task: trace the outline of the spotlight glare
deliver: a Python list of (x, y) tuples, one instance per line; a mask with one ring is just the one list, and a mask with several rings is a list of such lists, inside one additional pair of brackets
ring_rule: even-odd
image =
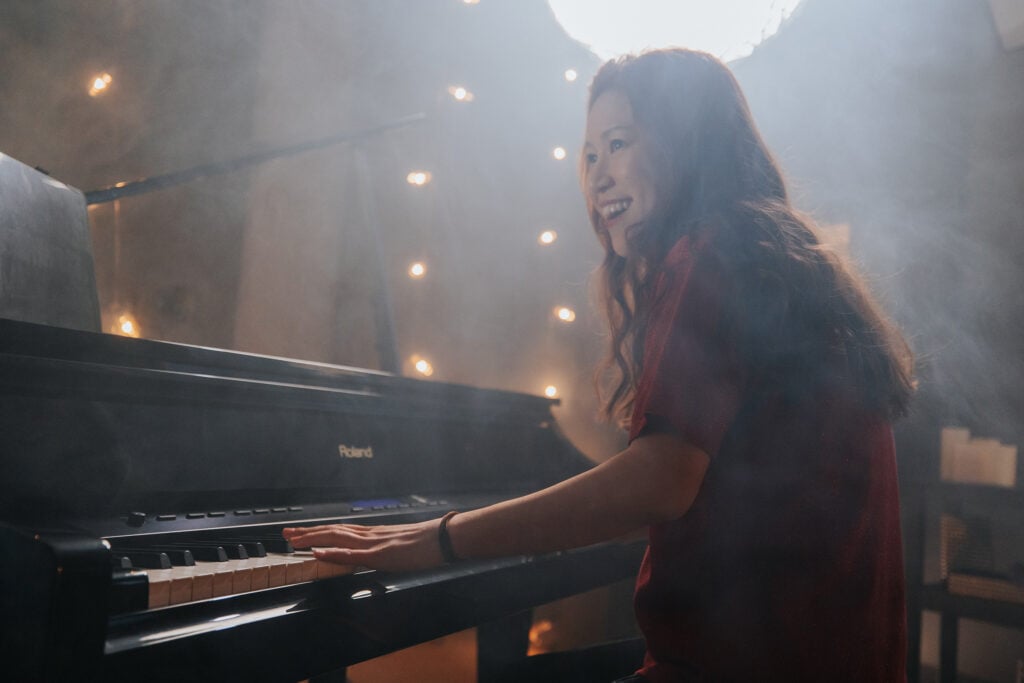
[(549, 245), (556, 241), (557, 237), (557, 233), (552, 230), (545, 230), (540, 234), (538, 238), (538, 242), (543, 245)]
[(413, 171), (408, 174), (406, 180), (411, 185), (418, 186), (422, 186), (430, 182), (432, 176), (428, 171)]
[(552, 153), (553, 157), (557, 160), (564, 160), (567, 155), (567, 150), (563, 147), (559, 146), (554, 148)]
[(556, 398), (558, 395), (558, 390), (556, 386), (552, 385), (547, 385), (544, 390), (544, 395), (549, 398)]
[(425, 265), (421, 262), (416, 262), (411, 264), (408, 270), (409, 277), (413, 279), (421, 279), (425, 275), (426, 271)]
[(567, 82), (573, 82), (577, 80), (578, 74), (575, 69), (569, 68), (564, 73), (564, 77)]
[(573, 322), (576, 318), (576, 313), (570, 308), (564, 306), (560, 307), (556, 307), (554, 311), (557, 318), (562, 321), (568, 323)]
[(469, 5), (474, 5), (479, 4), (479, 0), (462, 0), (464, 4)]
[(111, 331), (116, 334), (137, 338), (140, 333), (137, 323), (134, 318), (130, 313), (124, 313), (119, 316), (113, 325)]

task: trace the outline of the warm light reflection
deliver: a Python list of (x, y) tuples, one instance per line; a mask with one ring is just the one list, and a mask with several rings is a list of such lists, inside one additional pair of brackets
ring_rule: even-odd
[(552, 230), (545, 230), (540, 234), (538, 238), (538, 242), (543, 245), (549, 245), (556, 241), (557, 237), (557, 233)]
[(429, 172), (423, 171), (413, 171), (408, 174), (406, 179), (409, 184), (416, 186), (422, 186), (430, 182), (432, 176)]
[(577, 80), (578, 76), (578, 72), (574, 69), (570, 68), (564, 72), (564, 76), (565, 80), (569, 82), (573, 82)]
[(434, 370), (431, 364), (428, 360), (417, 355), (412, 357), (412, 363), (415, 370), (423, 376), (428, 377), (433, 374)]
[(475, 5), (479, 3), (479, 0), (462, 0), (464, 4), (471, 5)]
[(567, 155), (567, 150), (563, 147), (559, 146), (554, 148), (552, 152), (552, 156), (557, 160), (564, 160)]
[(104, 72), (94, 78), (91, 84), (89, 92), (90, 96), (95, 97), (107, 90), (112, 80), (112, 76), (108, 73)]
[(544, 390), (544, 395), (549, 398), (554, 398), (558, 397), (558, 390), (556, 386), (552, 385), (547, 385)]
[(556, 317), (565, 322), (573, 322), (576, 318), (576, 313), (570, 308), (562, 306), (564, 307), (556, 307), (555, 312)]
[(470, 102), (474, 100), (474, 95), (463, 86), (450, 86), (448, 89), (449, 94), (456, 100), (462, 102)]
[(416, 262), (411, 264), (408, 270), (409, 277), (415, 279), (419, 279), (423, 277), (426, 273), (426, 269), (425, 265), (421, 262)]

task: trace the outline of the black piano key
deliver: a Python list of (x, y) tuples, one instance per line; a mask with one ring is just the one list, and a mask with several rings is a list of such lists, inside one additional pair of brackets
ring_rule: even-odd
[(156, 547), (154, 548), (118, 548), (114, 552), (131, 553), (148, 553), (159, 552), (166, 555), (173, 566), (195, 566), (195, 560), (193, 554), (187, 549), (168, 547)]
[(169, 547), (176, 547), (187, 548), (191, 550), (197, 559), (200, 559), (197, 550), (211, 548), (222, 551), (226, 559), (240, 559), (244, 560), (249, 558), (247, 551), (242, 545), (236, 542), (228, 542), (223, 540), (211, 541), (200, 541), (191, 540), (173, 544)]
[(116, 550), (112, 552), (116, 556), (127, 557), (133, 567), (137, 568), (156, 569), (169, 569), (173, 566), (167, 553), (154, 550)]
[(294, 553), (294, 549), (289, 542), (282, 537), (271, 535), (245, 535), (232, 536), (233, 543), (237, 538), (238, 542), (258, 542), (264, 547), (265, 552), (278, 553)]
[(249, 557), (266, 557), (267, 550), (264, 544), (258, 540), (250, 539), (242, 537), (230, 537), (221, 540), (225, 543), (241, 545), (248, 554)]
[(122, 555), (115, 554), (111, 554), (111, 561), (114, 571), (125, 571), (133, 569), (132, 563), (129, 557)]
[(190, 543), (174, 543), (172, 544), (161, 544), (160, 548), (177, 549), (189, 549), (191, 553), (196, 561), (213, 562), (225, 562), (230, 558), (224, 547), (216, 544)]

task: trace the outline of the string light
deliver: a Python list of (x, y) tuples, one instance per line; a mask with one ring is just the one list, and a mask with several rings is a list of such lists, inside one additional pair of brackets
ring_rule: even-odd
[(557, 233), (552, 230), (546, 230), (539, 234), (538, 241), (541, 245), (549, 245), (555, 242), (557, 238)]
[(563, 306), (554, 308), (554, 315), (560, 320), (567, 323), (573, 322), (576, 318), (576, 313), (570, 308)]
[(547, 385), (544, 390), (544, 395), (549, 398), (556, 398), (558, 395), (558, 390), (556, 386), (552, 385)]
[(451, 96), (457, 101), (462, 102), (472, 102), (475, 98), (472, 92), (468, 91), (464, 86), (449, 86), (448, 91)]
[(578, 77), (578, 73), (575, 69), (569, 68), (564, 73), (564, 77), (567, 82), (572, 82), (576, 81)]
[(426, 269), (425, 265), (421, 262), (415, 262), (410, 265), (408, 271), (409, 277), (413, 279), (420, 279), (426, 274)]
[(90, 86), (89, 95), (95, 97), (107, 91), (108, 88), (112, 81), (112, 77), (109, 73), (105, 72), (93, 78)]
[(552, 156), (557, 160), (564, 160), (567, 155), (567, 150), (563, 147), (559, 146), (554, 148), (552, 152)]
[(422, 186), (430, 182), (432, 177), (430, 173), (426, 171), (413, 171), (408, 174), (406, 180), (411, 185), (418, 186)]

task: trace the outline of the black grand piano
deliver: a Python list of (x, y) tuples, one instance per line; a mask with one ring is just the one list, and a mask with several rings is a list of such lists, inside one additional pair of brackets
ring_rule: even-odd
[[(561, 434), (551, 415), (551, 399), (413, 379), (386, 373), (98, 333), (94, 288), (66, 311), (31, 306), (34, 295), (47, 302), (81, 296), (92, 280), (82, 195), (0, 155), (0, 187), (5, 245), (0, 251), (0, 479), (0, 653), (5, 675), (16, 681), (168, 680), (342, 680), (345, 666), (479, 624), (481, 680), (510, 654), (525, 655), (525, 629), (514, 627), (512, 643), (487, 636), (511, 630), (491, 624), (528, 624), (529, 608), (633, 575), (643, 544), (623, 541), (543, 556), (460, 563), (417, 573), (393, 574), (327, 565), (289, 547), (279, 536), (283, 526), (332, 521), (387, 523), (436, 517), (451, 509), (469, 509), (537, 489), (589, 466)], [(22, 198), (26, 188), (51, 203), (54, 190), (81, 207), (80, 217), (62, 225), (61, 212)], [(49, 272), (50, 242), (63, 263), (86, 264), (88, 273)]]

